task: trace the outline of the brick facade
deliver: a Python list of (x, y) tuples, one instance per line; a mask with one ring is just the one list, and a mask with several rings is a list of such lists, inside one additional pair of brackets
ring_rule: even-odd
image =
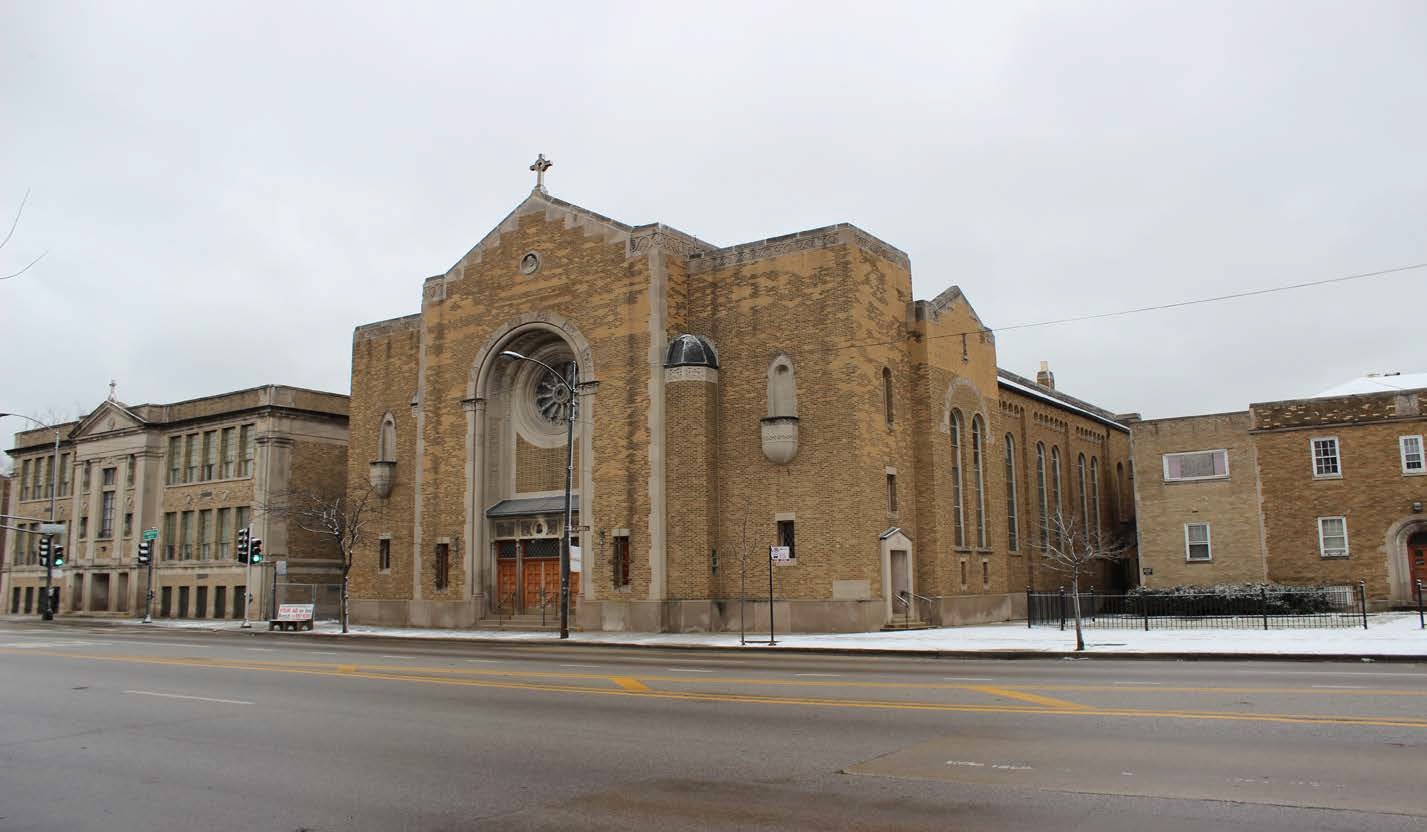
[[(1027, 582), (1050, 585), (1029, 545), (1036, 522), (1023, 453), (1041, 439), (1064, 453), (1065, 503), (1078, 506), (1075, 459), (1094, 459), (1102, 523), (1113, 530), (1132, 520), (1129, 500), (1116, 500), (1115, 469), (1128, 466), (1128, 431), (1106, 412), (996, 367), (995, 342), (958, 288), (929, 301), (914, 301), (907, 255), (846, 224), (721, 249), (662, 225), (628, 226), (536, 191), (450, 270), (425, 282), (420, 314), (360, 327), (354, 332), (349, 478), (366, 478), (388, 412), (396, 421), (395, 480), (383, 507), (386, 545), (376, 536), (360, 549), (353, 574), (354, 613), (360, 621), (462, 627), (514, 605), (546, 566), (526, 559), (549, 550), (505, 512), (545, 507), (526, 520), (559, 531), (548, 502), (563, 489), (564, 435), (530, 407), (544, 373), (500, 354), (508, 350), (556, 363), (576, 360), (583, 383), (576, 437), (577, 540), (582, 553), (577, 618), (587, 628), (658, 630), (737, 629), (741, 587), (766, 598), (769, 546), (778, 543), (779, 523), (793, 523), (796, 561), (773, 571), (781, 625), (807, 631), (873, 629), (892, 617), (899, 588), (922, 596), (916, 614), (934, 622), (1004, 619), (1014, 614)], [(954, 540), (950, 452), (952, 412), (962, 421), (964, 540)], [(701, 366), (664, 366), (669, 343), (684, 332), (708, 339), (717, 355)], [(1020, 546), (1009, 552), (1005, 434), (1015, 442)], [(976, 531), (973, 425), (980, 444), (982, 541)], [(450, 555), (449, 582), (438, 587), (436, 562)], [(766, 621), (767, 601), (748, 607), (749, 618)], [(617, 566), (628, 539), (628, 583)], [(381, 568), (381, 546), (390, 547), (390, 568)]]

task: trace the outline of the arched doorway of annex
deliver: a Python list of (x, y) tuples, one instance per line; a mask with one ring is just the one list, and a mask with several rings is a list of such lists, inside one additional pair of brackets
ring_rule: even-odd
[[(572, 400), (561, 379), (573, 361), (579, 381), (594, 381), (593, 353), (587, 340), (569, 320), (551, 313), (530, 313), (501, 325), (479, 350), (468, 380), (468, 491), (466, 533), (472, 543), (466, 557), (471, 593), (481, 599), (482, 615), (519, 614), (558, 617), (560, 536), (564, 533), (564, 486), (567, 457), (567, 418)], [(593, 502), (592, 447), (594, 412), (593, 386), (585, 386), (578, 400), (573, 437), (575, 464), (571, 502), (572, 552), (571, 598), (588, 597), (591, 581), (581, 579), (585, 561), (579, 553), (590, 551), (590, 534), (578, 530), (587, 524)], [(529, 361), (507, 356), (513, 351)]]
[(1427, 589), (1427, 516), (1415, 514), (1397, 522), (1389, 528), (1385, 543), (1387, 558), (1390, 600), (1393, 606), (1407, 606), (1416, 604), (1416, 582), (1420, 580)]

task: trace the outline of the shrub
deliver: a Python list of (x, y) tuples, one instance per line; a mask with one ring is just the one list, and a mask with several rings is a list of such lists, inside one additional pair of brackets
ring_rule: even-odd
[(1256, 614), (1265, 611), (1270, 615), (1303, 615), (1351, 610), (1354, 597), (1350, 586), (1293, 586), (1255, 583), (1251, 584), (1225, 584), (1209, 586), (1136, 587), (1127, 594), (1133, 599), (1143, 599), (1150, 604), (1150, 615), (1235, 615)]

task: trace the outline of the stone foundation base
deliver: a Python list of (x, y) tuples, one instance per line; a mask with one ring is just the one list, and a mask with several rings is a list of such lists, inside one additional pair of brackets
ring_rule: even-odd
[(359, 600), (354, 598), (350, 602), (351, 623), (378, 626), (403, 626), (445, 629), (465, 629), (474, 627), (479, 615), (478, 600), (458, 601)]

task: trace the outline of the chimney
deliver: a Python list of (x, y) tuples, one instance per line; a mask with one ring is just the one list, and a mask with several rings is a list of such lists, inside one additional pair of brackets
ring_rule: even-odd
[(1039, 370), (1036, 376), (1036, 383), (1040, 386), (1050, 389), (1055, 389), (1054, 374), (1049, 370), (1048, 361), (1041, 361)]

